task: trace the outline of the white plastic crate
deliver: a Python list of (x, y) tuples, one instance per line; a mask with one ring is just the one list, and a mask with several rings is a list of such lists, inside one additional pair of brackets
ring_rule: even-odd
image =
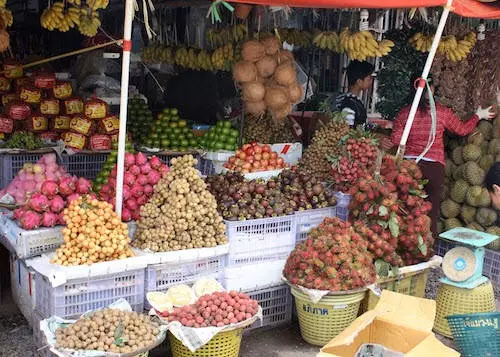
[(294, 215), (286, 215), (288, 216), (275, 217), (242, 221), (225, 221), (226, 227), (226, 233), (229, 243), (228, 266), (239, 265), (272, 260), (285, 259), (295, 247), (296, 233), (297, 229)]
[(258, 320), (246, 330), (251, 330), (263, 327), (271, 327), (284, 324), (291, 322), (292, 316), (292, 298), (289, 286), (281, 283), (280, 285), (263, 289), (248, 291), (246, 291), (250, 298), (257, 300), (263, 311), (263, 321)]
[(64, 284), (54, 287), (48, 278), (38, 273), (35, 274), (36, 293), (35, 302), (35, 311), (45, 318), (55, 315), (65, 319), (76, 318), (87, 311), (102, 308), (107, 306), (120, 298), (126, 299), (130, 304), (134, 311), (142, 312), (144, 308), (144, 289), (145, 273), (144, 269), (139, 269), (122, 272), (116, 272), (100, 276), (68, 280)]
[(326, 217), (336, 217), (336, 207), (327, 207), (325, 208), (321, 208), (309, 210), (299, 211), (296, 212), (295, 215), (297, 226), (297, 236), (296, 243), (299, 243), (305, 240), (307, 236), (311, 229), (315, 228), (321, 224)]
[[(217, 256), (219, 257), (204, 258), (193, 262), (173, 263), (165, 263), (150, 265), (146, 268), (146, 293), (156, 291), (166, 292), (169, 287), (180, 284), (191, 284), (202, 277), (208, 277), (220, 280), (222, 269), (224, 268), (226, 256)], [(149, 303), (145, 300), (146, 309), (150, 308)]]
[(59, 247), (63, 243), (62, 230), (62, 226), (58, 226), (50, 228), (42, 228), (35, 230), (25, 230), (18, 226), (17, 222), (13, 221), (3, 215), (0, 219), (0, 237), (10, 251), (14, 253), (20, 258), (26, 258), (40, 255), (43, 253), (53, 251)]
[(33, 270), (27, 267), (24, 261), (15, 257), (12, 253), (10, 256), (11, 290), (13, 299), (19, 309), (30, 325), (31, 327), (33, 323), (33, 313), (35, 302), (35, 274)]
[(246, 291), (259, 289), (280, 284), (283, 270), (287, 259), (280, 259), (282, 260), (268, 261), (245, 265), (238, 265), (225, 268), (223, 273), (222, 284), (227, 290)]
[(231, 156), (235, 155), (235, 152), (231, 151), (227, 151), (221, 150), (223, 151), (212, 152), (208, 152), (203, 155), (202, 156), (203, 160), (210, 162), (212, 167), (210, 171), (212, 171), (210, 173), (206, 173), (206, 175), (212, 174), (212, 173), (216, 174), (220, 174), (223, 170), (224, 168), (224, 164)]
[(336, 212), (336, 216), (341, 219), (345, 221), (347, 221), (349, 216), (349, 206), (351, 198), (351, 195), (342, 193), (343, 192), (336, 192), (335, 195), (337, 201)]

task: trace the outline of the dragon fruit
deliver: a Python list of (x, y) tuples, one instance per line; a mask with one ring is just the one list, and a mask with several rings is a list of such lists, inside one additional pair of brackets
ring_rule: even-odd
[(22, 228), (26, 230), (31, 230), (35, 229), (39, 227), (41, 223), (41, 218), (40, 214), (37, 213), (32, 211), (25, 211), (19, 220), (19, 223)]
[(129, 172), (135, 176), (138, 176), (141, 172), (141, 168), (137, 165), (133, 165), (128, 169), (128, 173)]
[(58, 196), (56, 196), (50, 200), (50, 210), (54, 213), (58, 213), (62, 211), (65, 207), (65, 203), (62, 197), (57, 195)]
[(13, 211), (13, 219), (16, 220), (20, 220), (21, 216), (26, 212), (26, 208), (25, 207), (21, 207), (16, 209)]
[(125, 172), (124, 174), (124, 178), (123, 180), (124, 184), (128, 185), (129, 186), (133, 186), (136, 180), (135, 176), (131, 173), (129, 172)]
[(59, 221), (58, 216), (57, 214), (50, 212), (46, 212), (42, 215), (41, 220), (41, 225), (45, 227), (51, 227), (55, 226), (58, 222)]
[(126, 152), (125, 155), (125, 168), (127, 168), (135, 164), (135, 156), (131, 153)]
[(117, 174), (117, 168), (116, 166), (114, 167), (113, 168), (110, 173), (111, 177), (116, 178)]
[(152, 169), (149, 163), (145, 163), (145, 164), (141, 166), (141, 172), (146, 175), (147, 174), (150, 172), (151, 172)]
[(139, 207), (143, 205), (148, 202), (149, 198), (149, 197), (145, 195), (141, 195), (140, 197), (137, 197), (137, 202), (139, 206)]
[(66, 198), (67, 205), (69, 205), (73, 200), (78, 199), (80, 195), (78, 193), (74, 193), (70, 195)]
[(47, 211), (49, 207), (49, 200), (46, 196), (41, 193), (35, 193), (35, 194), (31, 196), (28, 203), (29, 207), (35, 211), (41, 213)]
[(144, 194), (149, 197), (149, 195), (151, 195), (153, 191), (153, 186), (149, 184), (146, 184), (143, 189), (144, 189)]
[(144, 153), (140, 152), (135, 155), (135, 162), (138, 166), (142, 166), (146, 164), (148, 160), (147, 156)]
[(42, 183), (41, 188), (41, 193), (42, 193), (50, 199), (57, 195), (59, 190), (57, 182), (51, 180), (47, 180)]
[(77, 181), (76, 186), (76, 192), (80, 194), (87, 194), (91, 192), (92, 186), (91, 182), (88, 180), (84, 178), (80, 177)]
[(132, 219), (136, 221), (138, 221), (140, 218), (140, 209), (135, 210), (132, 214)]
[(122, 208), (122, 221), (127, 222), (131, 220), (132, 218), (132, 214), (129, 209), (125, 208)]
[(131, 188), (131, 192), (132, 196), (137, 198), (143, 195), (144, 193), (142, 186), (136, 184)]
[(160, 169), (163, 164), (160, 159), (156, 156), (152, 156), (149, 161), (150, 166), (155, 170), (156, 170)]
[(71, 177), (65, 177), (60, 180), (59, 185), (59, 193), (64, 197), (68, 196), (74, 193), (76, 188), (75, 180)]
[(142, 174), (140, 174), (137, 178), (137, 183), (142, 186), (146, 185), (147, 183), (148, 185), (148, 177), (146, 175)]
[(135, 211), (138, 207), (138, 205), (136, 199), (132, 198), (129, 198), (125, 203), (126, 208), (127, 208), (131, 211)]
[(64, 216), (64, 211), (63, 211), (58, 214), (58, 224), (61, 225), (66, 225), (65, 219)]
[(149, 184), (153, 186), (156, 185), (161, 178), (161, 175), (156, 171), (150, 171), (148, 175), (148, 180)]
[(132, 196), (130, 188), (128, 185), (124, 185), (123, 188), (122, 193), (124, 201), (125, 200), (129, 199)]

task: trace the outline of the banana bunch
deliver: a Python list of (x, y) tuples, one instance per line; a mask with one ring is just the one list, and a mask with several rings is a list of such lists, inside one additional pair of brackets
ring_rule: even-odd
[(429, 51), (431, 47), (434, 35), (425, 35), (425, 34), (421, 32), (417, 32), (409, 41), (417, 51), (422, 52), (424, 53)]
[(67, 4), (68, 3), (75, 6), (80, 6), (81, 4), (81, 0), (67, 0)]
[(313, 45), (319, 48), (323, 49), (327, 49), (331, 51), (343, 54), (344, 50), (340, 43), (340, 38), (336, 32), (326, 31), (328, 32), (319, 32), (314, 36), (313, 41)]
[(6, 26), (4, 27), (8, 27), (12, 26), (13, 22), (13, 17), (12, 12), (8, 9), (2, 6), (0, 6), (0, 18), (3, 23)]
[(311, 33), (307, 31), (303, 31), (294, 29), (280, 29), (278, 30), (281, 40), (286, 42), (295, 46), (307, 48), (311, 46), (312, 38), (313, 37)]
[(198, 53), (197, 58), (196, 68), (194, 68), (198, 70), (202, 70), (211, 71), (213, 68), (212, 64), (211, 55), (207, 52), (202, 50)]
[(246, 25), (244, 24), (237, 24), (231, 28), (233, 35), (233, 42), (237, 43), (243, 40), (247, 37), (248, 33), (248, 29)]
[(78, 26), (79, 32), (86, 36), (91, 37), (96, 35), (99, 28), (101, 24), (97, 11), (82, 8), (80, 11), (80, 22)]
[(40, 22), (42, 27), (51, 31), (58, 29), (61, 25), (62, 20), (65, 18), (64, 9), (64, 2), (54, 2), (52, 6), (45, 9), (42, 13), (40, 18)]
[(391, 51), (394, 44), (392, 41), (386, 39), (378, 42), (370, 31), (360, 31), (352, 33), (348, 28), (344, 28), (340, 34), (339, 37), (340, 44), (351, 60), (356, 60), (363, 61), (370, 57), (381, 57), (386, 55)]
[(211, 59), (212, 65), (215, 70), (228, 70), (232, 61), (234, 60), (234, 49), (231, 43), (224, 46), (216, 48), (212, 54)]
[(194, 48), (190, 48), (182, 47), (178, 49), (177, 50), (175, 54), (175, 64), (182, 67), (190, 69), (196, 69), (197, 67), (197, 61), (198, 61), (196, 52)]
[(475, 32), (470, 32), (462, 39), (457, 40), (457, 39), (454, 35), (446, 36), (442, 38), (439, 44), (437, 49), (438, 53), (445, 55), (448, 60), (455, 62), (465, 59), (475, 44), (476, 40), (476, 36)]
[(0, 8), (5, 8), (6, 6), (6, 2), (8, 1), (4, 0), (0, 0)]
[[(108, 6), (109, 2), (109, 0), (86, 0), (86, 3), (89, 8), (95, 11), (99, 9), (104, 9)], [(81, 0), (77, 0), (79, 1)]]
[(221, 47), (231, 42), (237, 43), (246, 38), (248, 30), (244, 24), (238, 24), (234, 26), (221, 29), (210, 29), (206, 31), (206, 39), (208, 43), (215, 47)]

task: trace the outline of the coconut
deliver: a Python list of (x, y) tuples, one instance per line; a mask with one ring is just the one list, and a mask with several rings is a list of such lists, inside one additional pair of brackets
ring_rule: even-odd
[(248, 61), (242, 60), (235, 63), (232, 68), (233, 74), (233, 79), (237, 82), (243, 83), (253, 81), (257, 76), (257, 70), (253, 62)]
[(296, 83), (296, 72), (294, 67), (295, 66), (288, 62), (283, 64), (282, 64), (277, 67), (274, 74), (274, 78), (278, 84), (285, 86), (289, 86), (295, 83)]
[(248, 82), (243, 84), (242, 87), (242, 97), (244, 101), (251, 102), (255, 102), (262, 101), (264, 98), (266, 91), (265, 87), (264, 87), (263, 83), (256, 81), (251, 81), (253, 82)]
[(287, 50), (281, 50), (276, 54), (276, 58), (279, 65), (280, 64), (287, 62), (294, 62), (294, 57), (293, 53)]
[(266, 109), (266, 105), (264, 101), (260, 101), (258, 102), (245, 102), (244, 105), (245, 111), (250, 114), (255, 115), (260, 115), (264, 114)]
[(278, 39), (274, 36), (261, 40), (261, 44), (263, 45), (265, 49), (265, 53), (268, 55), (272, 55), (276, 54), (279, 50), (280, 49), (280, 45)]
[(292, 105), (289, 103), (288, 103), (283, 106), (279, 107), (280, 108), (271, 109), (271, 112), (275, 120), (276, 119), (283, 119), (287, 117), (290, 113), (292, 109)]
[(298, 83), (294, 83), (288, 87), (289, 96), (291, 103), (295, 104), (297, 102), (302, 99), (303, 93), (303, 88)]
[(288, 104), (289, 104), (289, 100), (287, 91), (285, 88), (277, 86), (278, 87), (267, 87), (265, 93), (265, 101), (267, 106), (272, 109), (276, 109), (281, 108)]
[(258, 61), (256, 64), (257, 71), (260, 76), (266, 78), (272, 76), (277, 66), (276, 60), (273, 57), (269, 56), (265, 56), (265, 57)]
[(250, 40), (243, 43), (241, 51), (242, 58), (247, 61), (256, 62), (263, 58), (265, 55), (265, 49), (263, 45), (258, 41), (254, 40)]

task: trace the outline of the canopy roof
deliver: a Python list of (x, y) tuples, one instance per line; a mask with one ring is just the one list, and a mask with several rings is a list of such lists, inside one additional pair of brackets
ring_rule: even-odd
[[(228, 0), (231, 2), (275, 6), (305, 7), (312, 8), (404, 8), (427, 7), (446, 6), (447, 0), (381, 0), (377, 1), (369, 0)], [(457, 14), (464, 17), (471, 17), (489, 19), (500, 19), (500, 0), (492, 3), (484, 3), (477, 0), (454, 0), (452, 4), (452, 11)]]

